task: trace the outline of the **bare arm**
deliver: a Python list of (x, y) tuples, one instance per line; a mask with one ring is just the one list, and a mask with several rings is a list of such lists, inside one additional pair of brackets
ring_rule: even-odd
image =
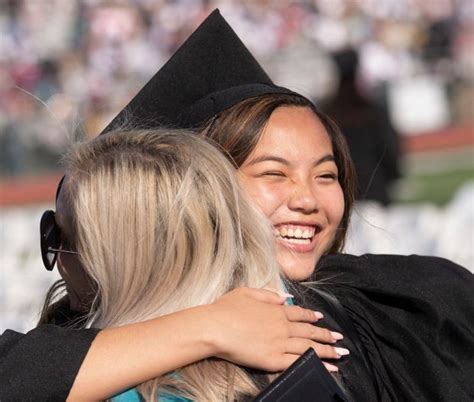
[(314, 312), (296, 307), (282, 305), (286, 299), (270, 291), (242, 288), (228, 293), (212, 304), (189, 309), (148, 321), (117, 328), (105, 329), (97, 335), (79, 371), (67, 400), (97, 400), (104, 399), (132, 386), (207, 357), (216, 356), (237, 363), (270, 371), (278, 371), (286, 368), (311, 345), (321, 357), (338, 357), (332, 346), (319, 344), (315, 342), (334, 343), (334, 339), (329, 331), (309, 324), (318, 320)]

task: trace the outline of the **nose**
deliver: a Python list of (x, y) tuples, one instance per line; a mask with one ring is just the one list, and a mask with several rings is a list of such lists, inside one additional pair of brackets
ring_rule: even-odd
[(311, 184), (305, 181), (295, 181), (293, 184), (293, 190), (288, 200), (288, 208), (291, 210), (300, 212), (305, 214), (309, 214), (314, 213), (318, 211), (320, 207), (319, 202), (317, 195), (316, 190)]

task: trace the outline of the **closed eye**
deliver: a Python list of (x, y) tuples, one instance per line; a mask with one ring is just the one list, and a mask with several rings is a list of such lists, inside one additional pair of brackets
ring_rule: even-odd
[(261, 174), (264, 176), (276, 176), (281, 177), (285, 176), (283, 172), (277, 171), (268, 171)]
[(338, 175), (334, 173), (324, 173), (326, 174), (319, 175), (318, 178), (329, 180), (336, 180), (338, 179)]

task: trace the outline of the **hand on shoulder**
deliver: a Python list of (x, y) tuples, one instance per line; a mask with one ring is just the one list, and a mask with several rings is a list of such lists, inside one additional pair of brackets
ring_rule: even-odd
[(280, 371), (285, 369), (310, 347), (314, 348), (320, 358), (340, 358), (333, 345), (337, 340), (331, 331), (312, 325), (322, 316), (310, 310), (295, 306), (284, 305), (286, 298), (268, 290), (244, 288), (240, 288), (232, 291), (219, 298), (215, 303), (209, 305), (209, 333), (216, 348), (216, 356), (238, 364), (269, 371)]

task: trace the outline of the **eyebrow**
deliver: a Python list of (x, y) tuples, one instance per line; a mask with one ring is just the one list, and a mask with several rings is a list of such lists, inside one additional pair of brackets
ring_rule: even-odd
[[(272, 161), (280, 163), (287, 166), (291, 166), (291, 163), (287, 160), (281, 157), (269, 154), (265, 154), (255, 158), (249, 162), (249, 165), (254, 165), (263, 162)], [(313, 163), (313, 167), (315, 167), (325, 162), (335, 162), (335, 160), (334, 155), (330, 154), (327, 154), (322, 157)]]

